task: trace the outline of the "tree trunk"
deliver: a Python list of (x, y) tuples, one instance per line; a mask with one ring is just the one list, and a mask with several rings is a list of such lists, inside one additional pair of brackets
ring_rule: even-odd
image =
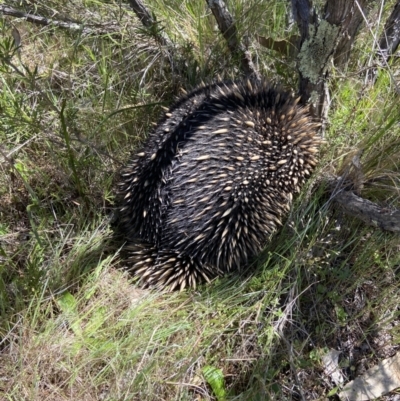
[(368, 14), (368, 9), (367, 5), (372, 2), (369, 0), (359, 0), (355, 7), (347, 14), (346, 18), (343, 22), (345, 29), (342, 30), (342, 34), (339, 40), (336, 50), (334, 54), (334, 63), (336, 67), (340, 67), (346, 65), (348, 61), (351, 54), (351, 49), (359, 30)]
[[(299, 84), (299, 90), (303, 103), (310, 103), (312, 114), (319, 119), (325, 120), (329, 106), (329, 93), (327, 84), (331, 60), (334, 54), (342, 64), (349, 56), (346, 50), (350, 49), (360, 23), (359, 11), (355, 0), (327, 0), (324, 8), (323, 15), (318, 17), (317, 13), (310, 0), (292, 0), (292, 7), (294, 18), (298, 25), (301, 36), (298, 58)], [(357, 3), (364, 5), (366, 0), (361, 0)]]
[[(380, 38), (377, 54), (377, 57), (376, 57), (378, 65), (382, 66), (386, 66), (393, 55), (396, 51), (399, 45), (400, 41), (400, 0), (398, 0), (392, 11), (392, 12), (385, 24), (385, 26)], [(373, 83), (375, 82), (377, 75), (377, 68), (373, 67), (368, 73), (368, 79)]]

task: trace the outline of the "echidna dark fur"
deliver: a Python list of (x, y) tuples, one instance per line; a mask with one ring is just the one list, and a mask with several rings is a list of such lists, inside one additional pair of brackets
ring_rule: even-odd
[(187, 287), (244, 266), (261, 251), (272, 234), (281, 223), (281, 218), (289, 209), (293, 197), (317, 164), (316, 155), (320, 141), (317, 131), (320, 124), (313, 121), (307, 108), (298, 105), (298, 100), (280, 88), (265, 82), (258, 83), (248, 80), (202, 86), (181, 99), (166, 113), (140, 150), (134, 155), (122, 173), (119, 186), (120, 202), (120, 228), (126, 238), (130, 269), (139, 277), (144, 286), (173, 290)]

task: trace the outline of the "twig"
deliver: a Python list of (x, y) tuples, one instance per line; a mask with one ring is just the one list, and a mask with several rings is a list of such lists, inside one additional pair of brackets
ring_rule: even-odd
[(250, 52), (245, 48), (238, 38), (236, 26), (232, 16), (229, 12), (225, 4), (222, 0), (206, 0), (207, 4), (211, 10), (217, 22), (220, 31), (226, 40), (228, 47), (232, 54), (236, 54), (240, 57), (242, 70), (247, 75), (251, 75), (260, 80), (260, 76), (253, 63)]
[[(13, 149), (7, 154), (6, 155), (4, 159), (5, 160), (10, 163), (11, 159), (10, 159), (12, 155), (20, 150), (28, 144), (33, 141), (37, 138), (37, 137), (36, 133), (35, 135), (24, 142)], [(2, 161), (3, 160), (0, 160), (0, 164)]]

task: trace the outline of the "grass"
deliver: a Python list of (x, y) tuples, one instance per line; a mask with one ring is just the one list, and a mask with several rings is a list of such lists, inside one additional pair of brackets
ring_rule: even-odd
[[(55, 9), (72, 19), (111, 26), (109, 34), (87, 35), (5, 18), (0, 19), (0, 398), (6, 400), (280, 400), (324, 398), (338, 389), (324, 372), (322, 357), (329, 349), (340, 350), (342, 373), (348, 381), (379, 360), (394, 354), (399, 346), (399, 237), (365, 226), (334, 209), (318, 178), (325, 173), (347, 174), (356, 181), (363, 196), (388, 206), (399, 207), (399, 108), (392, 78), (398, 74), (398, 62), (382, 69), (374, 86), (365, 85), (361, 70), (369, 58), (373, 42), (369, 29), (362, 32), (347, 70), (332, 72), (332, 106), (319, 168), (295, 204), (284, 225), (249, 271), (224, 277), (194, 291), (168, 294), (144, 291), (121, 268), (124, 264), (112, 234), (114, 190), (119, 170), (141, 142), (164, 105), (170, 104), (180, 91), (217, 77), (237, 76), (239, 63), (230, 55), (204, 2), (148, 1), (161, 27), (176, 44), (177, 62), (182, 72), (178, 77), (151, 33), (145, 31), (125, 3), (90, 1), (69, 3), (36, 1), (37, 12), (50, 17)], [(233, 1), (227, 3), (237, 21), (240, 35), (287, 38), (294, 33), (286, 30), (287, 2)], [(251, 44), (262, 74), (296, 87), (293, 65), (273, 51)], [(348, 162), (358, 153), (362, 154), (362, 175)], [(12, 40), (13, 28), (20, 35), (22, 47), (17, 51)], [(379, 8), (370, 12), (371, 30), (377, 29), (376, 18)]]

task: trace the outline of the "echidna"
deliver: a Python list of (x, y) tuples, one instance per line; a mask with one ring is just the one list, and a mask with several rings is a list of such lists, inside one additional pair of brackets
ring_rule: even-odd
[(123, 172), (119, 186), (120, 198), (120, 227), (127, 240), (130, 267), (145, 286), (169, 289), (184, 288), (232, 270), (243, 267), (262, 250), (270, 236), (281, 223), (281, 218), (290, 206), (293, 194), (297, 192), (316, 165), (316, 153), (320, 140), (317, 134), (319, 124), (313, 121), (307, 109), (298, 105), (298, 100), (277, 86), (264, 82), (245, 81), (223, 82), (201, 87), (180, 99), (164, 116), (149, 137), (140, 151), (135, 154)]

